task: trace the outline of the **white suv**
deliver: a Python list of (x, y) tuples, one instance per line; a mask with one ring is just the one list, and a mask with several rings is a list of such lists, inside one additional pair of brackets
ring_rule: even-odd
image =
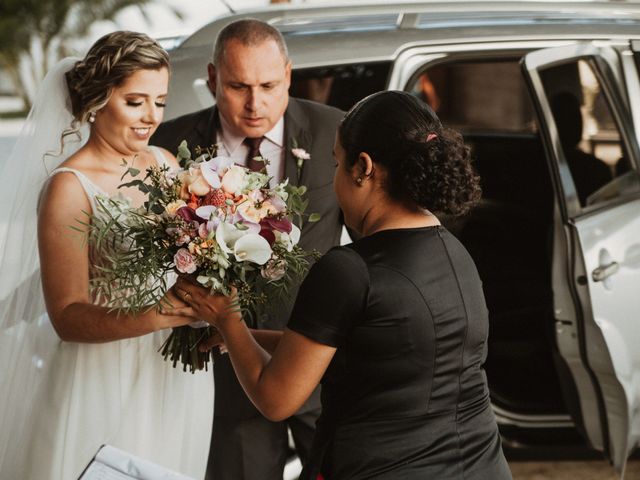
[(220, 18), (190, 36), (171, 52), (174, 67), (167, 118), (200, 109), (214, 103), (205, 82), (206, 68), (217, 32), (228, 22), (245, 15), (268, 21), (284, 33), (294, 66), (291, 93), (347, 109), (359, 99), (380, 89), (410, 90), (431, 104), (445, 123), (462, 131), (473, 152), (485, 193), (480, 206), (464, 218), (445, 223), (469, 249), (480, 271), (490, 312), (489, 356), (486, 366), (493, 403), (507, 447), (514, 444), (545, 445), (570, 439), (576, 430), (620, 469), (640, 440), (640, 151), (638, 144), (640, 137), (640, 5), (620, 2), (510, 2), (452, 1), (440, 2), (311, 8), (272, 8)]

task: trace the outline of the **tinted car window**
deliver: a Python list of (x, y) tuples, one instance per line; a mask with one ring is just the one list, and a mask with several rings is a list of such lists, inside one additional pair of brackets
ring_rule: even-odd
[(476, 130), (483, 130), (507, 132), (535, 132), (534, 115), (517, 59), (501, 61), (463, 61), (443, 63), (430, 66), (420, 72), (406, 88), (428, 103), (437, 113), (443, 123), (463, 131)]
[(637, 183), (633, 174), (625, 175), (631, 171), (629, 157), (618, 126), (612, 111), (612, 106), (591, 61), (585, 58), (572, 62), (547, 68), (540, 72), (546, 94), (549, 100), (566, 160), (574, 182), (581, 206), (585, 207), (598, 204), (619, 196), (631, 189), (637, 190)]
[(385, 89), (391, 65), (391, 62), (377, 62), (294, 70), (292, 74), (292, 82), (290, 90), (290, 94), (295, 97), (304, 98), (327, 104), (347, 111), (359, 100), (371, 94)]

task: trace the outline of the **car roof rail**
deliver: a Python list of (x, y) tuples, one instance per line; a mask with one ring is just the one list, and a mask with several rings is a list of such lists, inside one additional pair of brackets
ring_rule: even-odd
[(387, 0), (375, 0), (369, 3), (350, 3), (335, 5), (293, 5), (273, 4), (258, 10), (246, 10), (221, 16), (203, 27), (184, 40), (181, 47), (211, 46), (219, 31), (227, 24), (238, 19), (250, 17), (264, 21), (274, 26), (286, 35), (306, 34), (311, 33), (368, 30), (410, 29), (428, 26), (430, 20), (437, 22), (437, 18), (447, 16), (447, 21), (451, 21), (453, 15), (460, 20), (472, 21), (481, 13), (487, 16), (510, 18), (553, 19), (570, 19), (575, 17), (577, 13), (595, 18), (602, 18), (630, 20), (640, 20), (640, 2), (615, 2), (596, 0), (567, 0), (556, 2), (533, 0), (524, 0), (516, 4), (511, 0), (473, 1), (475, 0), (430, 0), (418, 2), (395, 2)]

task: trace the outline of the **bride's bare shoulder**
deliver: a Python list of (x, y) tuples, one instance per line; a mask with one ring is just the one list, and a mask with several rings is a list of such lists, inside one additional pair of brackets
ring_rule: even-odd
[(72, 172), (59, 172), (50, 176), (42, 191), (41, 200), (54, 200), (59, 197), (68, 197), (72, 202), (82, 198), (86, 197), (85, 191), (78, 177)]
[[(84, 208), (89, 204), (84, 188), (80, 180), (74, 172), (65, 171), (59, 172), (54, 171), (47, 181), (43, 188), (40, 196), (39, 209), (50, 207), (59, 208), (64, 205), (64, 208), (75, 205)], [(55, 170), (67, 168), (78, 171), (83, 174), (87, 171), (88, 165), (86, 159), (86, 155), (80, 150), (60, 164)]]

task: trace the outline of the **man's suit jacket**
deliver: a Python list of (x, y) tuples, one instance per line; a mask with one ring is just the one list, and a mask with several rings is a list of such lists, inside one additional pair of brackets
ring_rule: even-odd
[[(285, 176), (293, 185), (305, 185), (308, 189), (306, 196), (309, 202), (305, 213), (320, 213), (320, 221), (313, 223), (304, 222), (299, 246), (308, 251), (317, 250), (324, 253), (332, 247), (339, 244), (343, 222), (333, 189), (333, 179), (335, 168), (332, 152), (337, 127), (343, 115), (340, 110), (313, 102), (291, 97), (284, 115), (285, 125)], [(181, 141), (186, 140), (190, 148), (197, 146), (208, 147), (216, 143), (216, 135), (219, 128), (218, 112), (215, 106), (162, 123), (151, 140), (151, 144), (163, 147), (175, 154)], [(237, 380), (227, 355), (216, 355), (214, 366), (216, 388), (215, 415), (248, 418), (256, 415), (256, 410), (247, 398)], [(261, 315), (258, 321), (258, 328), (277, 330), (283, 330), (287, 323), (298, 290), (294, 288), (289, 302), (270, 314)], [(306, 150), (311, 158), (303, 162), (299, 178), (296, 162), (291, 150), (295, 145)], [(301, 411), (305, 411), (320, 407), (317, 390)]]

